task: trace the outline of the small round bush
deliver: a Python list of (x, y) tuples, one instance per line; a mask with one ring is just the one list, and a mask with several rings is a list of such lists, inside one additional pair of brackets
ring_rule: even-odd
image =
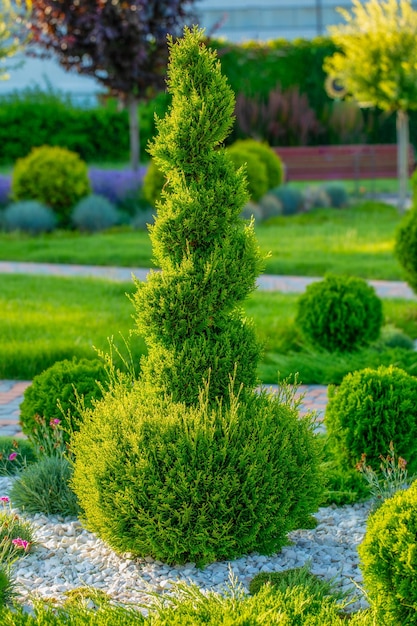
[(347, 206), (349, 202), (349, 197), (345, 187), (339, 183), (330, 183), (324, 186), (324, 190), (328, 197), (330, 202), (330, 206), (334, 208), (342, 208)]
[(377, 472), (381, 462), (380, 455), (385, 455), (392, 441), (397, 455), (407, 460), (409, 472), (414, 473), (417, 469), (417, 379), (399, 368), (381, 366), (376, 369), (367, 368), (345, 375), (339, 388), (329, 387), (329, 400), (326, 408), (325, 421), (329, 444), (333, 449), (335, 457), (343, 464), (353, 468), (360, 460), (362, 454), (366, 454), (366, 463)]
[(22, 471), (12, 485), (10, 496), (15, 506), (27, 513), (43, 513), (48, 515), (59, 514), (65, 516), (78, 516), (79, 510), (77, 499), (69, 486), (69, 482), (72, 476), (72, 467), (69, 461), (61, 456), (45, 456)]
[[(81, 415), (76, 396), (82, 397), (86, 406), (90, 406), (94, 400), (102, 396), (102, 388), (97, 382), (105, 384), (107, 376), (103, 363), (99, 360), (75, 359), (59, 361), (33, 378), (32, 384), (24, 391), (24, 398), (20, 406), (20, 422), (23, 432), (38, 444), (40, 443), (37, 439), (38, 423), (35, 417), (39, 416), (45, 419), (47, 423), (54, 418), (60, 419), (65, 441), (69, 442), (70, 436), (67, 431), (77, 430)], [(62, 410), (58, 408), (58, 402)]]
[(416, 294), (417, 292), (417, 205), (414, 205), (405, 215), (402, 219), (396, 233), (394, 251), (396, 256), (404, 271), (406, 280)]
[(303, 192), (305, 210), (309, 211), (309, 210), (313, 209), (322, 208), (328, 208), (330, 205), (330, 199), (327, 193), (324, 188), (320, 187), (313, 187), (315, 186), (306, 188)]
[(304, 210), (304, 198), (302, 192), (298, 189), (289, 185), (283, 185), (269, 191), (271, 194), (278, 198), (282, 206), (282, 211), (283, 215), (294, 215)]
[(79, 201), (74, 208), (71, 216), (71, 220), (74, 226), (81, 231), (92, 232), (98, 232), (111, 227), (118, 223), (119, 216), (116, 207), (108, 200), (103, 196), (92, 194)]
[(227, 153), (232, 161), (236, 170), (244, 166), (247, 182), (247, 189), (251, 200), (257, 202), (268, 190), (268, 176), (266, 167), (257, 154), (248, 148), (234, 144), (227, 149)]
[(80, 431), (74, 435), (75, 468), (72, 485), (85, 515), (87, 527), (119, 552), (130, 552), (136, 556), (150, 556), (168, 563), (195, 562), (201, 566), (214, 561), (233, 558), (255, 550), (264, 553), (276, 552), (287, 542), (287, 532), (301, 526), (318, 506), (322, 495), (319, 448), (309, 419), (299, 419), (297, 410), (275, 395), (247, 393), (244, 399), (231, 396), (230, 401), (210, 408), (203, 393), (199, 405), (191, 407), (157, 398), (143, 385), (137, 384), (133, 390), (111, 391), (85, 416)]
[(348, 352), (353, 351), (368, 344), (378, 338), (383, 319), (381, 300), (377, 296), (373, 287), (369, 286), (364, 279), (347, 276), (328, 275), (324, 280), (310, 284), (303, 295), (299, 298), (296, 317), (296, 322), (304, 335), (314, 345), (330, 351)]
[(259, 202), (263, 217), (265, 220), (274, 217), (278, 216), (283, 214), (283, 207), (281, 202), (278, 197), (270, 193), (268, 193), (263, 196)]
[(241, 215), (242, 219), (246, 219), (250, 220), (253, 217), (258, 224), (263, 218), (263, 213), (261, 207), (256, 203), (250, 201), (242, 208)]
[(15, 200), (37, 200), (52, 208), (63, 224), (68, 224), (72, 208), (80, 199), (92, 193), (86, 163), (75, 153), (63, 148), (57, 147), (43, 146), (32, 149), (28, 156), (17, 160), (12, 175), (12, 195)]
[(251, 139), (237, 140), (233, 145), (233, 147), (238, 147), (251, 152), (256, 155), (266, 168), (267, 178), (268, 190), (279, 186), (282, 184), (284, 176), (284, 170), (282, 161), (278, 154), (267, 144)]
[(364, 584), (372, 604), (376, 607), (379, 617), (378, 623), (388, 626), (414, 626), (417, 622), (417, 551), (416, 547), (417, 525), (417, 484), (415, 481), (410, 488), (396, 493), (393, 497), (388, 499), (369, 517), (364, 541), (358, 547), (360, 559), (360, 568), (363, 574)]
[(56, 222), (56, 217), (50, 208), (35, 200), (27, 200), (13, 203), (4, 210), (2, 218), (2, 225), (5, 231), (19, 231), (28, 233), (34, 235), (46, 232), (50, 232), (54, 229)]
[(166, 177), (159, 169), (153, 160), (151, 160), (146, 173), (143, 179), (142, 191), (142, 195), (145, 201), (149, 203), (154, 208), (161, 197), (162, 190), (166, 182)]

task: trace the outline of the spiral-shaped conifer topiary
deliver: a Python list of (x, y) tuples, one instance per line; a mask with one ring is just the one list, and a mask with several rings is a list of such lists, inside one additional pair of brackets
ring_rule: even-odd
[(146, 339), (149, 354), (143, 359), (139, 381), (117, 384), (85, 414), (81, 428), (72, 441), (76, 459), (72, 484), (90, 529), (119, 551), (153, 557), (169, 563), (192, 561), (202, 565), (214, 560), (232, 558), (254, 550), (270, 554), (287, 542), (286, 533), (306, 522), (321, 500), (320, 452), (309, 417), (300, 420), (290, 394), (269, 395), (255, 391), (259, 347), (251, 324), (244, 319), (240, 304), (253, 289), (262, 262), (252, 225), (239, 218), (247, 199), (243, 169), (237, 172), (221, 144), (231, 126), (234, 100), (214, 53), (203, 45), (199, 30), (195, 28), (174, 44), (170, 40), (171, 58), (168, 81), (173, 103), (166, 117), (157, 123), (159, 134), (150, 149), (156, 165), (168, 178), (157, 207), (157, 220), (150, 230), (155, 259), (162, 271), (151, 273), (146, 282), (138, 282), (134, 299), (138, 329)]
[(158, 134), (150, 148), (155, 164), (166, 176), (168, 181), (157, 204), (158, 217), (150, 232), (155, 260), (163, 272), (153, 272), (146, 282), (137, 282), (137, 291), (134, 297), (138, 329), (145, 338), (149, 351), (142, 363), (142, 377), (161, 391), (172, 395), (173, 399), (188, 404), (196, 402), (203, 381), (210, 379), (210, 398), (225, 395), (232, 375), (238, 388), (241, 383), (251, 388), (257, 383), (256, 369), (260, 351), (252, 326), (243, 316), (240, 304), (255, 287), (256, 279), (261, 270), (262, 261), (252, 225), (243, 223), (239, 215), (248, 199), (242, 169), (237, 173), (222, 144), (233, 122), (234, 97), (214, 54), (201, 51), (201, 43), (194, 34), (187, 39), (187, 45), (175, 46), (170, 42), (172, 57), (168, 77), (168, 85), (172, 95), (172, 104), (167, 116), (157, 121)]

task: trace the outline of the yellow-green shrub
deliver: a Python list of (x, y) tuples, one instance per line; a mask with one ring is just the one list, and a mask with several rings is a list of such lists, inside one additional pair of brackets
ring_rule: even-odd
[(72, 208), (77, 201), (91, 193), (91, 187), (88, 175), (88, 169), (86, 163), (74, 152), (58, 147), (43, 146), (32, 149), (28, 156), (17, 160), (12, 175), (12, 195), (15, 200), (39, 200), (54, 210), (64, 224), (68, 223)]

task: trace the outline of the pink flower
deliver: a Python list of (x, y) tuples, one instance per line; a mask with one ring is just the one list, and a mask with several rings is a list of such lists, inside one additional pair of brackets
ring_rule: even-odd
[(8, 496), (1, 496), (0, 499), (0, 501), (4, 503), (8, 503), (10, 500)]
[(50, 425), (52, 426), (60, 424), (61, 420), (57, 418), (55, 418), (50, 420)]
[(12, 542), (17, 548), (21, 548), (26, 551), (28, 550), (30, 546), (30, 542), (19, 537), (17, 538), (12, 540)]
[(17, 453), (16, 452), (12, 452), (9, 456), (8, 459), (9, 461), (13, 461), (17, 457)]

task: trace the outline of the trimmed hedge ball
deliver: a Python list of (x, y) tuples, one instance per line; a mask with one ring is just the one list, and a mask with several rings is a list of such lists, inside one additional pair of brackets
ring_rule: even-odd
[(360, 562), (360, 568), (363, 574), (365, 588), (378, 613), (379, 623), (385, 626), (415, 626), (417, 620), (417, 481), (408, 489), (400, 491), (387, 500), (369, 517), (364, 541), (358, 547)]
[(417, 471), (417, 379), (399, 368), (382, 366), (377, 369), (366, 368), (346, 375), (339, 387), (329, 387), (329, 400), (326, 408), (325, 423), (330, 445), (339, 461), (353, 467), (359, 462), (362, 454), (366, 453), (366, 463), (378, 471), (381, 462), (380, 455), (385, 455), (392, 440), (397, 454), (406, 460), (411, 473)]
[(331, 352), (349, 352), (366, 346), (378, 338), (383, 320), (382, 303), (373, 288), (364, 279), (348, 276), (328, 275), (324, 280), (310, 284), (303, 295), (299, 298), (296, 319), (297, 324), (306, 338), (314, 345), (325, 349)]

